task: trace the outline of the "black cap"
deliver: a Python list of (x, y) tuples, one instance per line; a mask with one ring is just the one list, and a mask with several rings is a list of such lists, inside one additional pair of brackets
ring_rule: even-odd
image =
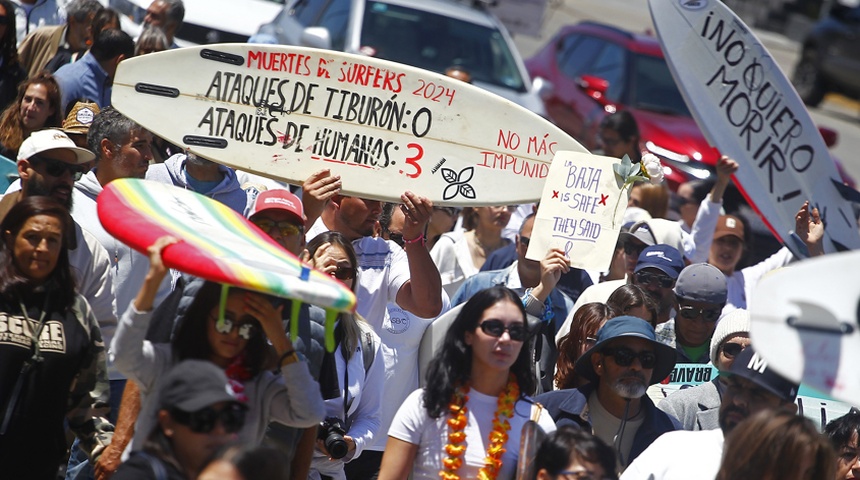
[(795, 401), (798, 391), (799, 385), (792, 382), (779, 374), (768, 366), (768, 362), (762, 357), (750, 346), (744, 349), (735, 359), (729, 370), (730, 374), (740, 376), (753, 382), (763, 388), (774, 394), (785, 401)]

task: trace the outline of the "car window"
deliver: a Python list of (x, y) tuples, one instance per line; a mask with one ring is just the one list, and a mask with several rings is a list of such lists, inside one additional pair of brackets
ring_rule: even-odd
[(629, 103), (632, 107), (664, 113), (691, 117), (691, 115), (664, 59), (657, 57), (639, 54), (634, 57), (632, 82), (629, 93), (630, 97)]
[(449, 67), (457, 65), (468, 71), (473, 80), (512, 89), (518, 91), (525, 91), (525, 85), (510, 48), (503, 35), (499, 30), (421, 10), (378, 2), (369, 1), (366, 6), (362, 29), (361, 46), (372, 48), (376, 57), (394, 61), (441, 73)]
[(565, 52), (563, 58), (560, 58), (559, 64), (559, 68), (563, 74), (571, 78), (577, 78), (588, 71), (596, 55), (604, 45), (604, 41), (594, 37), (582, 36), (581, 40), (570, 46)]
[(324, 27), (328, 30), (331, 40), (331, 48), (335, 50), (344, 50), (346, 27), (348, 22), (351, 4), (350, 0), (301, 0), (292, 6), (292, 16), (305, 27), (315, 26)]
[(625, 50), (621, 47), (612, 43), (605, 43), (604, 47), (597, 56), (593, 64), (582, 73), (599, 77), (609, 82), (609, 86), (606, 95), (607, 99), (614, 102), (618, 101), (624, 90), (625, 60)]

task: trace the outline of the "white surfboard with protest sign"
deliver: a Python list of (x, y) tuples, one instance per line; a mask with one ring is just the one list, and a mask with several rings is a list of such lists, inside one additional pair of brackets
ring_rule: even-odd
[(744, 194), (761, 214), (773, 233), (798, 255), (803, 250), (789, 239), (795, 225), (794, 216), (806, 199), (820, 210), (826, 224), (824, 247), (827, 253), (860, 248), (856, 219), (848, 199), (857, 193), (844, 186), (824, 142), (803, 104), (788, 80), (762, 44), (742, 21), (718, 0), (649, 0), (651, 14), (672, 74), (698, 124), (710, 142), (724, 154), (736, 159), (740, 166), (735, 178)]
[(835, 398), (860, 406), (860, 325), (858, 321), (860, 313), (860, 284), (857, 280), (857, 273), (860, 269), (860, 252), (846, 252), (802, 261), (764, 276), (757, 286), (751, 299), (750, 312), (752, 320), (751, 337), (758, 350), (778, 372), (795, 381), (802, 382)]
[(618, 163), (618, 159), (585, 153), (560, 151), (551, 165), (530, 239), (526, 258), (540, 261), (552, 247), (562, 249), (570, 260), (571, 266), (583, 269), (604, 270), (609, 266), (620, 231), (623, 217), (627, 204), (627, 195), (622, 191), (623, 181), (616, 176), (612, 166)]
[(534, 202), (539, 199), (554, 153), (560, 150), (587, 151), (577, 142), (543, 118), (517, 105), (479, 88), (439, 74), (383, 60), (325, 50), (270, 45), (222, 44), (172, 50), (122, 61), (113, 82), (112, 105), (161, 137), (198, 155), (232, 167), (297, 184), (324, 167), (343, 177), (343, 194), (399, 203), (400, 194), (408, 189), (441, 205), (498, 205)]

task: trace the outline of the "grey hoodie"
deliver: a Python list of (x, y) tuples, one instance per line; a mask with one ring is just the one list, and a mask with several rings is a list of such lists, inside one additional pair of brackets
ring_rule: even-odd
[[(233, 169), (219, 164), (218, 169), (223, 175), (222, 181), (214, 188), (204, 195), (226, 205), (241, 214), (246, 215), (246, 209), (252, 204), (252, 200), (241, 186)], [(172, 156), (163, 163), (151, 165), (146, 174), (145, 179), (170, 184), (187, 189), (193, 190), (188, 181), (185, 165), (187, 158), (183, 152)]]

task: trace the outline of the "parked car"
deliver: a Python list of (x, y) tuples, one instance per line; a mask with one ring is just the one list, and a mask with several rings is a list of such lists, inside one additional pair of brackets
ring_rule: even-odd
[(633, 33), (611, 26), (593, 22), (585, 22), (565, 27), (525, 64), (533, 79), (543, 78), (547, 82), (543, 99), (549, 118), (590, 150), (600, 149), (597, 139), (600, 121), (617, 110), (628, 110), (636, 120), (640, 131), (641, 148), (658, 156), (663, 161), (667, 182), (674, 191), (680, 183), (693, 179), (709, 179), (713, 174), (713, 166), (719, 158), (719, 153), (708, 144), (689, 111), (670, 73), (657, 39), (652, 36)]
[(793, 73), (792, 83), (803, 101), (810, 106), (817, 106), (828, 92), (840, 93), (855, 99), (860, 99), (860, 49), (857, 44), (860, 34), (860, 6), (849, 7), (836, 2), (828, 16), (817, 23), (812, 29), (803, 42), (800, 59)]
[(543, 116), (544, 110), (539, 94), (540, 84), (532, 84), (523, 62), (506, 29), (479, 1), (421, 0), (291, 0), (273, 22), (261, 26), (258, 37), (269, 36), (278, 43), (336, 50), (381, 58), (440, 73), (453, 66), (459, 66), (470, 74), (473, 83)]

